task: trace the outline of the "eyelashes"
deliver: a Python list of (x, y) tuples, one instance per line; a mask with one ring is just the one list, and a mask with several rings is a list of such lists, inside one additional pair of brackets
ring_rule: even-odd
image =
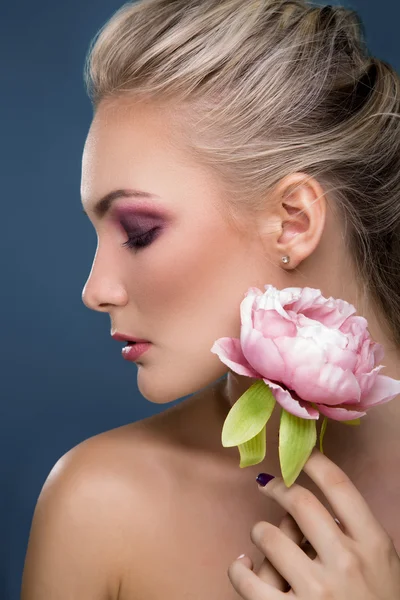
[(157, 232), (160, 228), (156, 227), (142, 234), (134, 236), (128, 236), (128, 240), (122, 244), (123, 247), (127, 247), (137, 252), (139, 250), (144, 248), (148, 246), (152, 243), (156, 236)]
[(141, 250), (149, 246), (155, 239), (163, 228), (163, 223), (160, 217), (149, 215), (136, 215), (128, 211), (126, 214), (117, 214), (115, 219), (119, 229), (123, 229), (128, 237), (127, 241), (121, 244), (122, 247), (126, 247), (133, 251), (135, 254)]

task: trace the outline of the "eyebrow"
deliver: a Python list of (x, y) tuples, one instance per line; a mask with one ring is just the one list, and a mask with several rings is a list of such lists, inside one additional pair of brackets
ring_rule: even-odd
[[(109, 210), (112, 204), (116, 199), (123, 198), (157, 198), (159, 197), (144, 191), (130, 189), (118, 189), (108, 193), (98, 201), (96, 203), (92, 209), (97, 218), (101, 219)], [(84, 208), (83, 213), (88, 216), (88, 214)]]

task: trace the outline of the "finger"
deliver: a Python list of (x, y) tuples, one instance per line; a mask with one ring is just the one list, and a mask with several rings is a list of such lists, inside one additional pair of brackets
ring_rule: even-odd
[(228, 576), (236, 592), (245, 600), (287, 600), (287, 594), (285, 594), (271, 585), (260, 580), (258, 576), (243, 563), (241, 559), (237, 559), (228, 567)]
[(290, 513), (286, 513), (283, 518), (278, 528), (284, 533), (295, 543), (298, 545), (300, 545), (303, 539), (303, 533), (299, 527), (297, 523)]
[[(275, 568), (267, 558), (265, 558), (257, 572), (258, 577), (264, 582), (268, 583), (277, 589), (286, 592), (289, 584)], [(279, 529), (292, 541), (299, 546), (303, 538), (303, 535), (297, 524), (291, 515), (287, 513), (280, 522)]]
[(315, 447), (303, 469), (305, 472), (323, 492), (340, 522), (340, 528), (345, 530), (347, 534), (355, 540), (361, 542), (368, 542), (374, 537), (378, 538), (387, 535), (381, 524), (377, 520), (362, 495), (346, 474), (334, 463)]
[[(315, 550), (308, 540), (306, 538), (305, 540), (300, 546), (302, 549), (310, 559), (314, 560), (316, 563), (320, 563), (318, 556)], [(343, 532), (343, 529), (338, 519), (334, 518), (334, 520)]]
[(242, 564), (243, 564), (248, 568), (253, 571), (254, 569), (254, 565), (252, 560), (249, 556), (245, 555), (241, 555), (235, 560), (240, 560)]
[(297, 523), (306, 538), (312, 545), (320, 558), (321, 562), (332, 562), (342, 552), (344, 543), (346, 536), (337, 525), (331, 515), (314, 494), (309, 490), (295, 483), (291, 487), (287, 488), (281, 477), (275, 477), (263, 487), (259, 485), (260, 491), (267, 496), (276, 500), (286, 511), (290, 513)]
[(306, 555), (301, 548), (290, 539), (277, 527), (268, 522), (260, 521), (251, 529), (251, 539), (286, 581), (301, 597), (309, 592), (310, 586), (310, 580), (318, 577), (319, 568)]

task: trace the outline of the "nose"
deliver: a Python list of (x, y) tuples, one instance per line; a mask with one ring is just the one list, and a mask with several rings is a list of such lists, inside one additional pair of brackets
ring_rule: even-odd
[(113, 265), (105, 263), (100, 264), (98, 254), (96, 253), (89, 276), (84, 286), (82, 293), (82, 300), (86, 307), (90, 309), (102, 312), (108, 312), (112, 307), (119, 306), (124, 306), (127, 302), (127, 292), (118, 275), (118, 272)]

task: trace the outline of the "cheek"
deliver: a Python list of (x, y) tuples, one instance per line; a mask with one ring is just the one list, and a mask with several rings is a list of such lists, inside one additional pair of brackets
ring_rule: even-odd
[(249, 256), (249, 249), (244, 247), (235, 237), (220, 231), (211, 237), (209, 230), (203, 237), (197, 233), (187, 239), (185, 243), (177, 239), (161, 249), (153, 254), (146, 264), (146, 272), (140, 278), (140, 285), (134, 294), (144, 318), (154, 321), (161, 330), (168, 331), (172, 330), (174, 336), (182, 332), (191, 332), (191, 337), (211, 337), (216, 333), (217, 337), (230, 336), (238, 337), (240, 330), (240, 304), (248, 287), (256, 282), (249, 266), (254, 263)]

